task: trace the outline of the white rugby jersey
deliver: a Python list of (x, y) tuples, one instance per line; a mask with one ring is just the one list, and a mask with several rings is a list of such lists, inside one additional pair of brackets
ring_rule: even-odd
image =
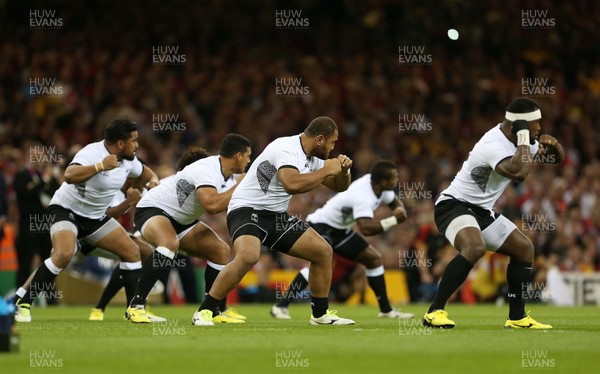
[[(108, 171), (102, 171), (92, 177), (85, 182), (78, 184), (70, 184), (63, 182), (61, 186), (56, 192), (50, 202), (50, 204), (56, 204), (68, 209), (81, 216), (92, 219), (101, 219), (106, 213), (106, 209), (114, 198), (115, 193), (120, 190), (128, 177), (139, 177), (143, 171), (143, 164), (136, 158), (131, 161), (124, 159), (119, 162), (117, 167)], [(94, 165), (102, 160), (110, 154), (104, 145), (102, 141), (94, 143), (88, 144), (77, 153), (71, 163), (86, 166)]]
[(229, 178), (225, 178), (222, 173), (220, 157), (216, 155), (198, 160), (187, 166), (182, 170), (173, 175), (162, 180), (160, 184), (147, 192), (137, 204), (137, 208), (148, 207), (152, 207), (161, 209), (178, 222), (185, 225), (191, 223), (203, 214), (205, 211), (198, 198), (196, 190), (201, 187), (215, 187), (218, 193), (222, 193), (235, 186), (237, 174), (233, 174)]
[[(496, 201), (501, 195), (511, 180), (497, 173), (495, 169), (499, 162), (514, 155), (517, 148), (503, 133), (500, 128), (501, 124), (499, 124), (487, 132), (476, 144), (449, 187), (442, 192), (436, 203), (449, 199), (449, 195), (459, 200), (468, 202), (479, 206), (485, 209), (492, 210)], [(536, 154), (540, 145), (536, 139), (535, 145), (530, 145), (531, 154)]]
[(371, 174), (367, 174), (351, 183), (348, 189), (333, 196), (325, 205), (309, 215), (306, 220), (311, 223), (323, 223), (338, 229), (346, 229), (352, 226), (358, 218), (373, 218), (375, 210), (382, 204), (389, 204), (394, 201), (395, 195), (393, 191), (382, 191), (381, 195), (377, 197), (371, 185)]
[(276, 172), (283, 167), (292, 167), (296, 169), (302, 174), (313, 172), (323, 167), (324, 161), (316, 157), (308, 156), (302, 148), (300, 134), (292, 136), (279, 138), (270, 143), (260, 155), (256, 158), (243, 180), (233, 193), (228, 208), (228, 212), (243, 207), (248, 207), (260, 210), (266, 210), (276, 212), (285, 212), (288, 208), (291, 197), (284, 189)]
[(114, 196), (109, 205), (109, 207), (113, 208), (118, 206), (125, 201), (126, 201), (127, 196), (126, 195), (122, 190), (119, 190)]

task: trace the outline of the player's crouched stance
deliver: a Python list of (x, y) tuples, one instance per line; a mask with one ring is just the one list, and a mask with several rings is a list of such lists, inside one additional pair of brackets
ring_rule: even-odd
[(49, 213), (54, 219), (50, 232), (53, 248), (50, 258), (46, 259), (37, 270), (28, 289), (17, 301), (15, 319), (19, 322), (31, 322), (30, 308), (32, 301), (43, 292), (48, 290), (49, 284), (69, 263), (78, 250), (77, 241), (79, 239), (113, 253), (119, 256), (121, 273), (128, 298), (133, 295), (141, 269), (139, 248), (117, 221), (105, 213), (115, 194), (123, 185), (127, 178), (140, 178), (147, 188), (151, 188), (159, 184), (156, 174), (149, 168), (144, 166), (135, 156), (138, 145), (138, 134), (136, 124), (128, 120), (117, 119), (112, 121), (106, 128), (104, 141), (89, 144), (78, 152), (65, 171), (65, 181), (53, 196), (49, 206)]
[(213, 325), (212, 319), (219, 314), (219, 303), (241, 280), (246, 273), (257, 263), (260, 255), (261, 245), (311, 262), (310, 269), (309, 286), (312, 291), (312, 315), (308, 323), (315, 325), (342, 325), (355, 324), (352, 320), (338, 317), (335, 311), (328, 309), (328, 299), (332, 270), (332, 248), (315, 230), (286, 212), (292, 195), (307, 192), (322, 184), (338, 192), (346, 190), (350, 183), (350, 169), (352, 162), (348, 157), (341, 155), (334, 159), (327, 159), (338, 138), (337, 124), (329, 117), (318, 117), (312, 121), (302, 134), (279, 138), (270, 143), (256, 159), (232, 196), (228, 206), (227, 224), (233, 241), (235, 258), (221, 270), (204, 301), (191, 320), (194, 325), (203, 326)]
[(533, 244), (510, 220), (493, 211), (494, 204), (511, 181), (522, 182), (526, 179), (534, 163), (561, 163), (564, 158), (563, 149), (554, 137), (544, 134), (539, 137), (541, 112), (537, 103), (529, 98), (517, 98), (508, 106), (504, 121), (486, 133), (475, 146), (449, 187), (442, 192), (436, 203), (434, 218), (439, 229), (460, 253), (449, 263), (443, 275), (433, 302), (423, 319), (423, 325), (440, 328), (453, 328), (455, 324), (444, 309), (447, 300), (464, 281), (475, 263), (481, 258), (487, 249), (509, 256), (510, 262), (507, 268), (509, 315), (505, 324), (506, 328), (552, 329), (551, 325), (539, 323), (525, 313), (523, 296), (526, 292), (530, 277), (534, 252)]

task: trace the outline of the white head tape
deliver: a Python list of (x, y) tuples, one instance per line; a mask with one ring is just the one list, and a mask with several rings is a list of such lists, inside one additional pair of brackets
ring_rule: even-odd
[(506, 119), (512, 122), (519, 120), (532, 121), (541, 119), (542, 117), (540, 109), (531, 112), (525, 113), (515, 113), (507, 111), (506, 110), (505, 117)]

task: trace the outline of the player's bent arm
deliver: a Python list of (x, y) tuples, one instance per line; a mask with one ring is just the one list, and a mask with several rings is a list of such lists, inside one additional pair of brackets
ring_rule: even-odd
[(232, 195), (238, 183), (228, 190), (222, 193), (218, 193), (216, 187), (201, 187), (196, 190), (196, 193), (200, 202), (204, 209), (208, 214), (216, 214), (225, 210), (226, 210)]
[(95, 176), (99, 171), (97, 164), (95, 165), (84, 166), (79, 164), (70, 164), (66, 169), (64, 174), (64, 178), (67, 183), (72, 184), (78, 184), (83, 183)]
[(532, 168), (532, 162), (533, 158), (529, 146), (525, 145), (517, 147), (516, 153), (511, 157), (506, 158), (498, 163), (495, 168), (495, 171), (499, 174), (514, 181), (519, 182), (525, 181)]
[(113, 154), (109, 154), (101, 161), (93, 165), (84, 166), (77, 163), (73, 163), (66, 168), (64, 175), (65, 181), (70, 184), (80, 184), (88, 180), (100, 172), (115, 169), (118, 165), (118, 161), (117, 156)]
[(330, 174), (329, 170), (325, 168), (322, 168), (313, 172), (304, 174), (300, 174), (297, 169), (290, 167), (283, 167), (278, 170), (278, 176), (285, 191), (290, 195), (303, 193), (312, 190), (322, 183)]
[[(564, 160), (564, 151), (562, 147), (555, 138), (547, 134), (543, 134), (540, 138), (540, 146), (534, 158), (535, 161), (544, 163), (557, 164), (561, 164)], [(550, 158), (546, 156), (551, 156)]]
[(144, 186), (148, 189), (150, 189), (160, 184), (159, 179), (155, 172), (152, 169), (145, 165), (143, 165), (143, 171), (141, 175), (140, 174), (140, 179)]
[(375, 220), (371, 218), (365, 218), (360, 218), (356, 219), (356, 223), (361, 233), (366, 236), (373, 236), (384, 232), (383, 228), (379, 220)]
[(114, 218), (118, 218), (126, 213), (133, 207), (137, 205), (141, 198), (141, 193), (138, 189), (130, 187), (126, 192), (126, 198), (123, 202), (116, 206), (106, 208), (106, 214)]
[(398, 197), (394, 197), (396, 198), (389, 204), (388, 205), (392, 211), (392, 215), (396, 217), (396, 218), (399, 224), (400, 223), (404, 222), (407, 218), (407, 212), (403, 204), (399, 199)]
[(106, 214), (111, 217), (116, 219), (123, 215), (132, 208), (135, 204), (126, 200), (120, 204), (116, 206), (112, 207), (108, 207), (106, 210)]
[(334, 191), (338, 192), (342, 192), (348, 189), (351, 182), (351, 174), (342, 172), (342, 173), (335, 175), (329, 176), (323, 180), (322, 184)]

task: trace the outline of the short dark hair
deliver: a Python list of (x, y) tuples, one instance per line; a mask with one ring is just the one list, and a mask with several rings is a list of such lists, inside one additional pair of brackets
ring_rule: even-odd
[(201, 147), (197, 146), (191, 146), (186, 149), (179, 159), (177, 163), (177, 170), (180, 171), (187, 166), (192, 163), (196, 161), (210, 156), (209, 152), (205, 149)]
[(538, 104), (535, 100), (528, 98), (524, 97), (520, 97), (515, 99), (510, 103), (506, 109), (506, 111), (517, 113), (528, 113), (540, 109)]
[(319, 135), (323, 135), (326, 138), (330, 137), (338, 129), (337, 125), (333, 119), (329, 117), (325, 116), (321, 116), (312, 120), (308, 126), (303, 132), (310, 137), (315, 137)]
[(221, 143), (220, 148), (219, 155), (227, 158), (232, 157), (239, 152), (243, 153), (249, 148), (251, 147), (251, 142), (245, 137), (241, 135), (233, 133), (228, 133), (223, 139)]
[(128, 140), (131, 136), (131, 132), (137, 131), (137, 127), (136, 123), (131, 121), (127, 119), (114, 119), (106, 126), (105, 131), (104, 139), (109, 143), (115, 143), (120, 140)]
[(385, 180), (389, 180), (392, 176), (392, 171), (397, 170), (396, 166), (392, 161), (386, 160), (380, 160), (375, 162), (371, 168), (371, 181), (376, 183)]

